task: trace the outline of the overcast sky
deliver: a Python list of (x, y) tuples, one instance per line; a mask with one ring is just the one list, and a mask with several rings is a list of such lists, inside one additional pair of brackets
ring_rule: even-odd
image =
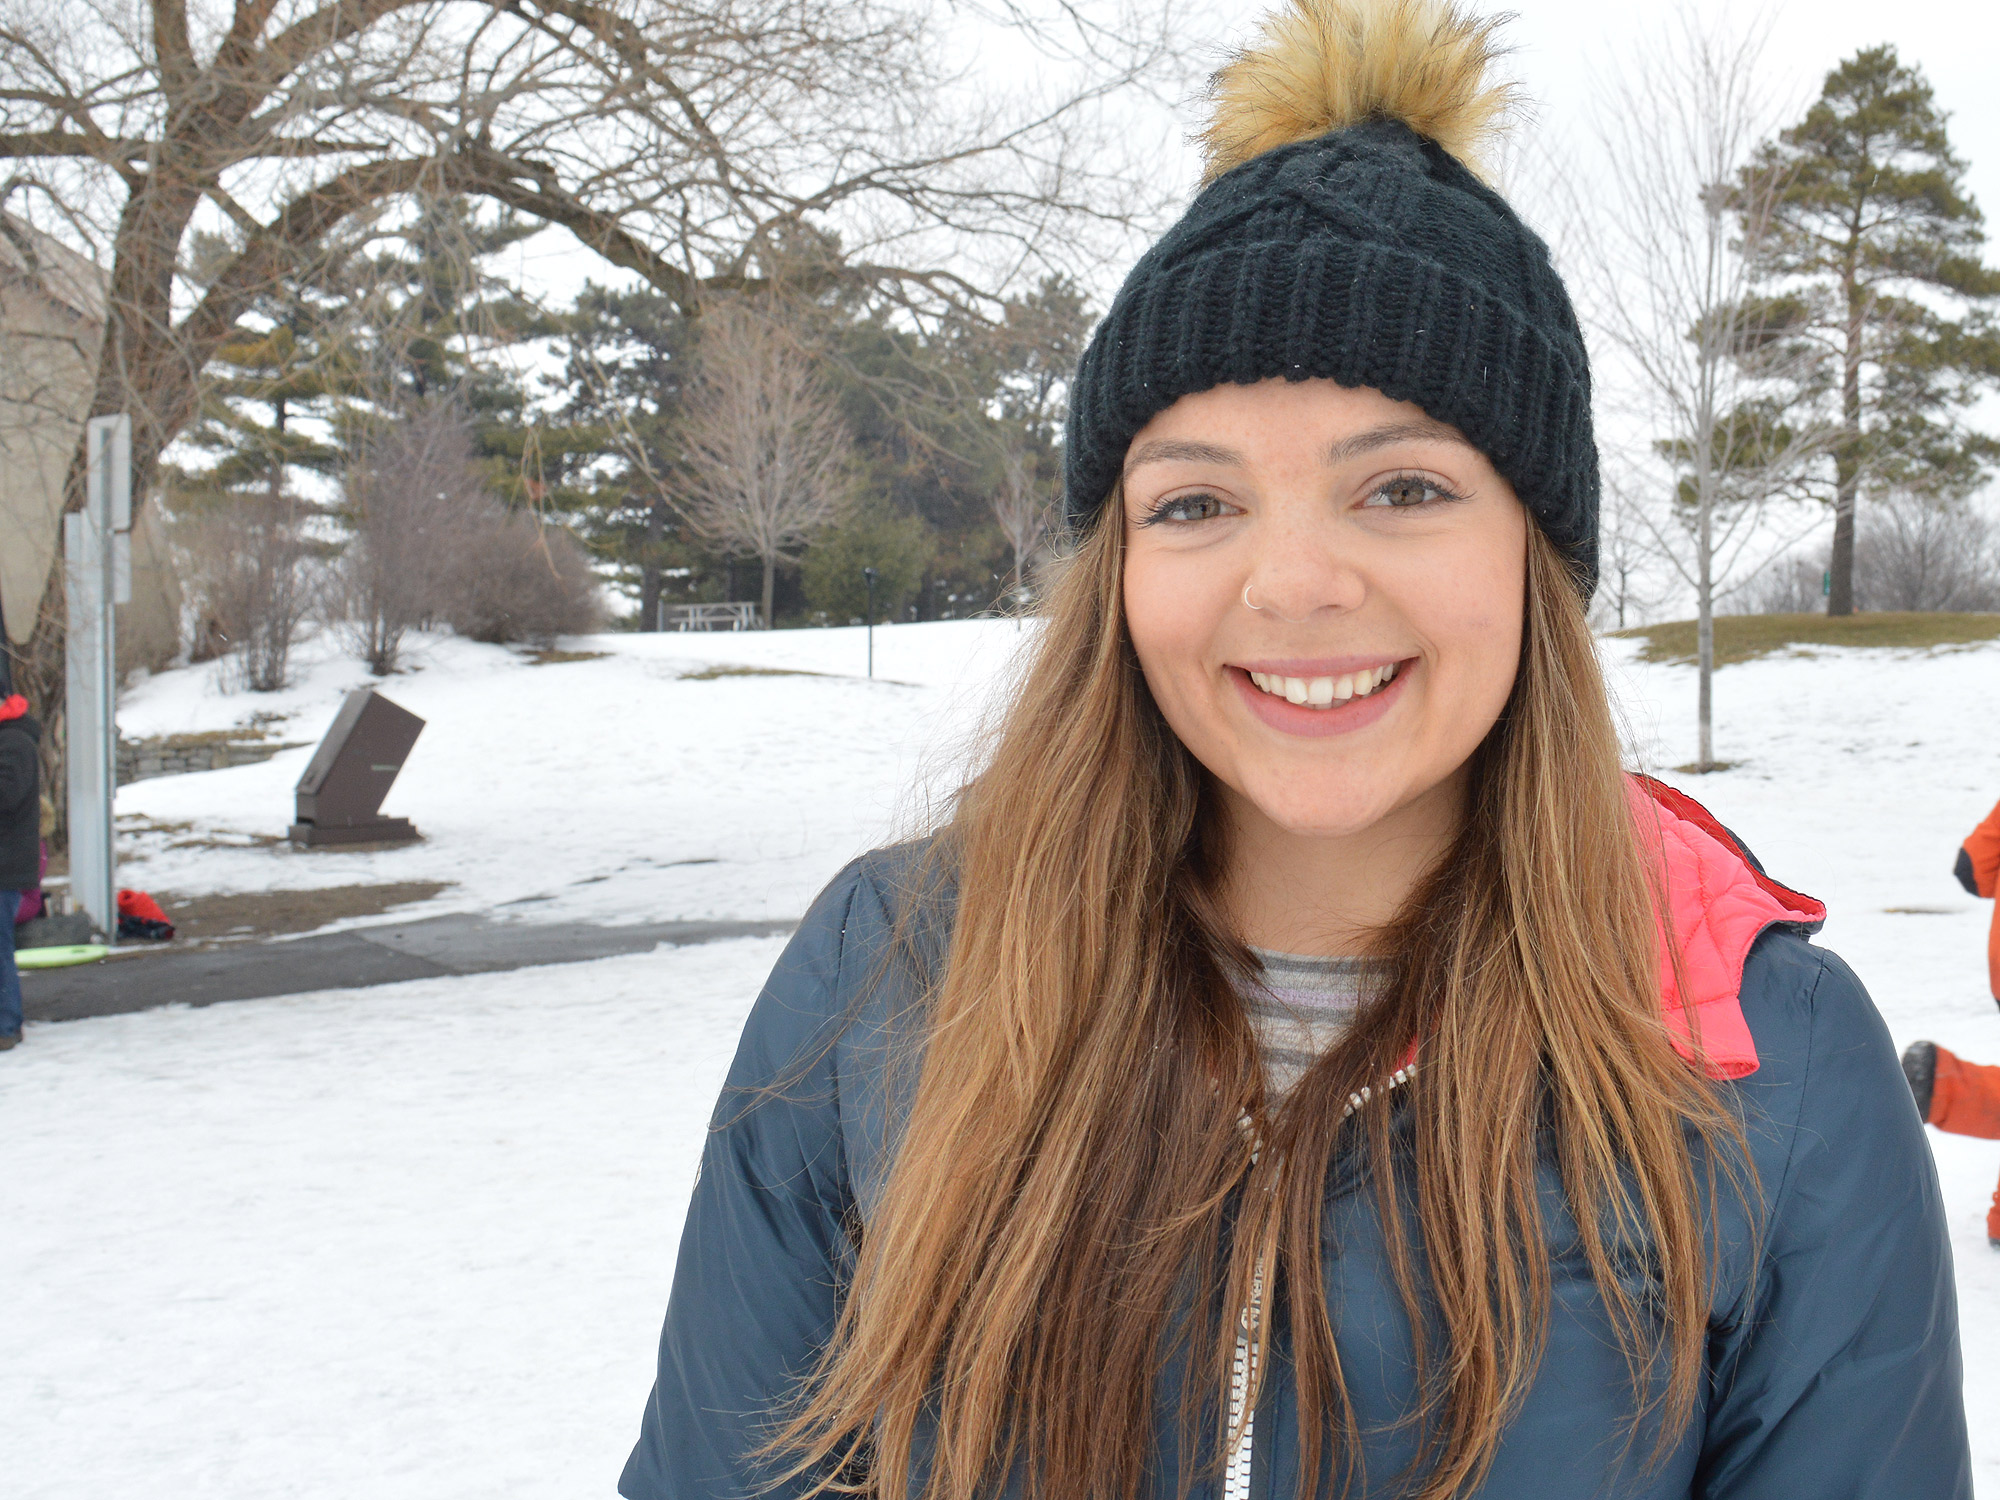
[[(2000, 206), (2000, 7), (1987, 0), (1906, 0), (1894, 5), (1856, 0), (1793, 0), (1790, 5), (1766, 7), (1708, 2), (1701, 14), (1738, 27), (1764, 15), (1774, 22), (1765, 60), (1775, 90), (1802, 103), (1816, 95), (1826, 72), (1861, 48), (1888, 41), (1903, 60), (1921, 67), (1948, 113), (1954, 147), (1970, 163), (1969, 186), (1989, 218)], [(1586, 106), (1590, 73), (1606, 59), (1630, 48), (1642, 30), (1655, 25), (1662, 7), (1609, 0), (1520, 0), (1507, 8), (1517, 16), (1507, 31), (1517, 49), (1514, 61), (1549, 125), (1556, 128), (1579, 117)]]

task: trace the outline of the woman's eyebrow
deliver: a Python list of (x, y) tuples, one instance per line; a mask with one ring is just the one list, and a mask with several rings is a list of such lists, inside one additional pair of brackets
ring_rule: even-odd
[(1466, 438), (1453, 426), (1427, 418), (1417, 418), (1382, 425), (1349, 435), (1330, 444), (1326, 456), (1329, 465), (1339, 465), (1384, 447), (1411, 441), (1444, 442), (1470, 447)]
[[(1375, 426), (1334, 441), (1326, 451), (1326, 463), (1336, 466), (1388, 446), (1410, 441), (1443, 442), (1470, 446), (1456, 427), (1427, 418), (1417, 418)], [(1207, 463), (1230, 467), (1244, 467), (1244, 456), (1237, 450), (1197, 440), (1154, 439), (1136, 448), (1122, 472), (1128, 476), (1144, 464), (1175, 461)]]
[(1199, 441), (1158, 439), (1147, 442), (1134, 451), (1122, 472), (1128, 476), (1136, 469), (1148, 463), (1172, 461), (1203, 462), (1233, 467), (1242, 467), (1245, 459), (1235, 450)]

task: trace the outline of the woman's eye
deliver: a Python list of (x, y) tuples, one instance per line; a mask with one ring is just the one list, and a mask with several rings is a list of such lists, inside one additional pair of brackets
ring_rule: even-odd
[(1171, 497), (1156, 504), (1147, 514), (1142, 524), (1147, 525), (1197, 522), (1225, 514), (1231, 508), (1218, 497), (1203, 492)]
[(1441, 500), (1457, 500), (1463, 498), (1440, 484), (1421, 475), (1401, 475), (1389, 479), (1377, 488), (1364, 504), (1397, 508), (1409, 508)]

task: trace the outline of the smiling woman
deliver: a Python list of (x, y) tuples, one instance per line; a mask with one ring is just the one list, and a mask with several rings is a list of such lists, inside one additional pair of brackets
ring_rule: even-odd
[(892, 1500), (1092, 1500), (1344, 1496), (1518, 1500), (1971, 1496), (1948, 1255), (1931, 1161), (1887, 1034), (1853, 974), (1809, 940), (1825, 909), (1775, 881), (1697, 803), (1624, 770), (1585, 609), (1595, 574), (1597, 480), (1584, 345), (1545, 247), (1469, 166), (1504, 97), (1484, 81), (1491, 31), (1439, 0), (1294, 0), (1216, 81), (1211, 184), (1132, 272), (1078, 367), (1066, 453), (1072, 555), (991, 756), (929, 839), (857, 860), (809, 913), (747, 1024), (684, 1233), (653, 1398), (620, 1488), (635, 1499), (859, 1492)]

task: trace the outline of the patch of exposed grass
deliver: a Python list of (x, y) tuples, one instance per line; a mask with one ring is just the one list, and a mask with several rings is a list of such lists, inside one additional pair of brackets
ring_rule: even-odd
[[(1832, 618), (1819, 614), (1719, 616), (1715, 619), (1715, 658), (1718, 666), (1751, 660), (1785, 650), (1823, 646), (1871, 647), (1926, 651), (2000, 641), (2000, 613), (1879, 612)], [(1693, 664), (1696, 651), (1696, 622), (1688, 620), (1611, 632), (1614, 637), (1643, 641), (1640, 659), (1656, 663)]]
[(157, 820), (146, 814), (117, 814), (115, 820), (118, 832), (122, 834), (177, 834), (189, 831), (195, 825), (190, 821), (169, 821)]
[(268, 741), (273, 735), (267, 727), (254, 726), (175, 734), (154, 737), (136, 742), (145, 749), (172, 752), (244, 744), (258, 744)]
[(230, 833), (177, 839), (167, 844), (166, 848), (171, 851), (190, 849), (212, 850), (246, 848), (275, 848), (288, 843), (286, 838), (278, 835)]
[(526, 658), (529, 665), (536, 666), (582, 662), (608, 658), (612, 653), (601, 651), (569, 651), (550, 648), (527, 653)]
[(830, 674), (797, 669), (786, 669), (746, 665), (716, 664), (695, 671), (680, 674), (680, 681), (710, 681), (733, 677), (779, 676), (826, 676)]

